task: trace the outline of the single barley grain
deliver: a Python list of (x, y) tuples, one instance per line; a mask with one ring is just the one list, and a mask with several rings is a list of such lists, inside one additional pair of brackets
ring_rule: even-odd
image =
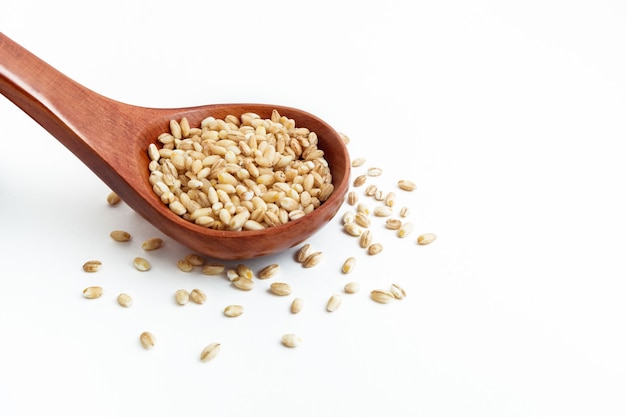
[(208, 362), (216, 357), (220, 351), (221, 347), (221, 343), (212, 343), (208, 345), (201, 351), (200, 358), (201, 362)]
[(244, 311), (243, 306), (239, 305), (229, 305), (225, 307), (224, 311), (224, 315), (228, 317), (237, 317), (243, 314)]
[(270, 290), (273, 294), (277, 295), (282, 296), (290, 295), (292, 291), (291, 286), (287, 283), (279, 282), (275, 282), (270, 285)]
[(198, 254), (192, 253), (185, 256), (185, 260), (187, 261), (194, 266), (202, 266), (205, 264), (205, 260), (203, 256), (202, 256)]
[(363, 233), (363, 229), (356, 223), (348, 223), (344, 225), (344, 228), (345, 232), (352, 236), (359, 237)]
[(368, 216), (361, 212), (360, 212), (355, 215), (355, 222), (360, 226), (365, 228), (369, 228), (371, 224), (371, 222)]
[(354, 179), (353, 184), (354, 187), (359, 187), (363, 185), (364, 185), (367, 180), (367, 176), (365, 175), (359, 175)]
[(292, 302), (290, 308), (291, 313), (296, 314), (300, 312), (302, 310), (303, 306), (303, 299), (299, 298), (295, 298)]
[(389, 218), (391, 219), (387, 219), (385, 223), (386, 228), (392, 230), (400, 230), (402, 226), (402, 224), (401, 220), (393, 218)]
[(108, 204), (113, 206), (116, 205), (121, 202), (121, 200), (119, 196), (114, 192), (110, 192), (107, 196), (107, 202)]
[(184, 289), (180, 289), (175, 292), (175, 300), (178, 305), (184, 305), (189, 301), (190, 297), (190, 295), (188, 291)]
[(405, 298), (406, 296), (406, 292), (400, 285), (396, 284), (392, 284), (390, 288), (390, 292), (396, 299), (401, 300)]
[(359, 203), (357, 206), (357, 213), (360, 213), (366, 216), (369, 216), (370, 212), (370, 211), (369, 207), (365, 204), (363, 203)]
[(374, 215), (378, 217), (386, 217), (390, 216), (393, 212), (391, 207), (386, 205), (384, 206), (378, 206), (374, 208)]
[(303, 268), (310, 268), (316, 266), (321, 260), (323, 255), (321, 251), (318, 251), (313, 253), (306, 258), (302, 264)]
[(378, 167), (369, 167), (367, 171), (367, 175), (372, 177), (376, 177), (381, 175), (382, 173), (382, 169)]
[(206, 294), (201, 290), (196, 288), (192, 290), (189, 294), (189, 299), (195, 303), (198, 304), (204, 304), (206, 301)]
[(351, 191), (348, 193), (347, 200), (348, 204), (351, 205), (355, 205), (358, 201), (358, 196), (356, 192), (355, 191)]
[(374, 243), (374, 244), (369, 245), (367, 249), (367, 253), (370, 255), (375, 255), (380, 253), (381, 251), (382, 253), (383, 248), (382, 244), (378, 243)]
[(344, 262), (342, 266), (342, 273), (347, 274), (353, 271), (354, 268), (356, 263), (356, 258), (352, 257), (348, 257)]
[(407, 207), (402, 207), (400, 211), (400, 216), (404, 218), (405, 217), (407, 217), (410, 213), (410, 209)]
[(225, 265), (224, 264), (214, 263), (209, 263), (211, 264), (207, 264), (202, 267), (202, 273), (205, 275), (217, 275), (223, 273), (225, 269)]
[(346, 211), (342, 216), (342, 224), (346, 224), (354, 222), (355, 218), (355, 216), (354, 212), (350, 211)]
[(285, 346), (290, 348), (294, 348), (300, 346), (302, 342), (302, 338), (301, 337), (294, 334), (284, 334), (281, 339), (281, 343)]
[(238, 277), (232, 281), (234, 286), (237, 288), (241, 290), (248, 291), (254, 288), (255, 285), (253, 280), (243, 277)]
[(226, 273), (227, 278), (232, 282), (233, 282), (240, 277), (236, 270), (237, 269), (228, 269)]
[(95, 299), (101, 297), (103, 293), (103, 288), (99, 286), (92, 286), (85, 288), (83, 291), (83, 296), (88, 299)]
[(339, 132), (338, 132), (343, 141), (346, 145), (350, 143), (350, 138), (346, 134)]
[(268, 265), (259, 271), (257, 275), (259, 279), (267, 279), (276, 276), (280, 270), (280, 265), (275, 263), (273, 264)]
[(118, 295), (117, 300), (118, 304), (123, 307), (129, 307), (133, 304), (133, 300), (131, 296), (125, 293), (122, 293)]
[(154, 347), (156, 340), (153, 334), (149, 332), (145, 332), (141, 333), (139, 339), (142, 346), (146, 349), (151, 349)]
[(189, 272), (193, 270), (193, 265), (188, 260), (184, 259), (177, 261), (177, 265), (178, 269), (184, 272)]
[(374, 199), (378, 201), (384, 201), (385, 195), (383, 191), (384, 190), (377, 190), (375, 194), (374, 195)]
[(385, 196), (384, 201), (386, 206), (391, 207), (395, 204), (396, 200), (396, 194), (393, 192), (388, 192)]
[(360, 157), (352, 160), (351, 165), (353, 167), (359, 167), (363, 165), (366, 161), (366, 159), (362, 157)]
[(365, 195), (370, 197), (375, 195), (378, 190), (377, 186), (373, 184), (369, 185), (368, 185), (365, 190)]
[(432, 233), (421, 234), (417, 239), (417, 243), (420, 245), (427, 245), (431, 243), (436, 239), (436, 235)]
[(345, 284), (344, 289), (345, 292), (349, 294), (353, 294), (358, 292), (360, 289), (360, 284), (357, 282), (352, 282)]
[(151, 266), (149, 262), (144, 258), (140, 257), (136, 257), (133, 261), (133, 264), (137, 270), (144, 272), (150, 270)]
[(404, 179), (397, 182), (399, 188), (405, 191), (414, 191), (417, 187), (415, 183), (409, 180)]
[(369, 230), (365, 230), (361, 235), (359, 240), (359, 244), (361, 248), (366, 248), (370, 246), (372, 242), (373, 238), (372, 232)]
[(142, 243), (142, 249), (148, 251), (150, 251), (155, 250), (161, 248), (163, 244), (163, 240), (159, 238), (151, 238), (149, 239), (148, 239)]
[(128, 232), (121, 230), (115, 230), (110, 233), (110, 237), (114, 240), (118, 242), (126, 242), (131, 240), (131, 236)]
[(402, 224), (402, 225), (397, 231), (397, 235), (399, 238), (403, 238), (408, 236), (411, 232), (413, 229), (413, 224), (409, 222), (406, 222)]
[(85, 272), (89, 272), (91, 273), (99, 271), (102, 265), (102, 262), (97, 260), (92, 260), (85, 262), (83, 265), (83, 269)]
[(239, 276), (250, 280), (254, 277), (254, 273), (251, 268), (244, 264), (238, 264), (236, 267), (236, 271), (238, 275)]
[(385, 290), (372, 290), (370, 294), (372, 300), (376, 301), (376, 302), (385, 304), (395, 299), (394, 295), (390, 292)]
[(332, 312), (336, 311), (340, 306), (342, 302), (342, 297), (338, 294), (333, 294), (329, 299), (326, 306), (327, 311)]

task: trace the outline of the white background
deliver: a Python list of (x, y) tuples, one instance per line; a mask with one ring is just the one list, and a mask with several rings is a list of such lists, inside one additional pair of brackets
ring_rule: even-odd
[[(626, 416), (626, 302), (624, 163), (626, 92), (626, 7), (622, 1), (326, 1), (117, 1), (97, 2), (1, 0), (0, 30), (68, 75), (101, 94), (133, 104), (165, 108), (224, 102), (267, 102), (297, 107), (314, 113), (351, 138), (351, 155), (368, 159), (365, 167), (382, 166), (385, 174), (374, 182), (390, 191), (400, 177), (419, 184), (414, 193), (399, 193), (399, 205), (409, 206), (415, 231), (402, 241), (378, 224), (372, 226), (376, 239), (386, 246), (381, 254), (369, 258), (334, 220), (308, 242), (326, 255), (318, 267), (303, 270), (293, 259), (293, 251), (245, 263), (256, 269), (276, 261), (282, 268), (279, 279), (294, 286), (293, 297), (279, 298), (265, 291), (271, 281), (260, 281), (251, 293), (233, 289), (225, 278), (180, 272), (174, 264), (190, 250), (168, 238), (159, 253), (142, 253), (141, 241), (161, 234), (126, 206), (108, 207), (108, 188), (50, 135), (6, 99), (0, 99), (0, 257), (0, 415), (133, 416), (211, 415), (226, 416), (342, 416), (347, 415), (444, 416)], [(406, 288), (408, 298), (382, 306), (369, 299), (369, 291), (395, 282)], [(209, 296), (206, 305), (175, 306), (172, 293), (179, 288), (202, 288)], [(335, 314), (323, 310), (327, 299), (351, 280), (361, 283), (361, 292), (347, 296)], [(221, 354), (209, 364), (198, 361), (200, 350), (210, 342), (222, 342)], [(299, 333), (305, 342), (298, 349), (286, 349), (278, 340), (286, 332)], [(158, 344), (148, 352), (139, 345), (138, 335), (146, 329), (155, 334)], [(103, 285), (106, 294), (96, 301), (80, 296), (87, 285)], [(116, 228), (131, 232), (134, 240), (123, 246), (107, 236)], [(132, 269), (133, 257), (147, 256), (154, 268), (145, 274)], [(222, 315), (227, 304), (244, 304), (245, 314), (232, 320)], [(435, 232), (439, 238), (430, 246), (418, 247), (414, 239), (423, 232)], [(346, 277), (338, 270), (347, 256), (357, 257), (356, 271)], [(123, 310), (114, 300), (122, 290), (134, 296), (134, 306)], [(81, 265), (91, 258), (104, 262), (97, 274), (83, 273)], [(287, 310), (294, 295), (305, 299), (305, 309), (297, 316)]]

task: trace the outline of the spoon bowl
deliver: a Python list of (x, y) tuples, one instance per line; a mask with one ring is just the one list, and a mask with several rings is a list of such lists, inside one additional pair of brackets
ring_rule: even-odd
[[(119, 102), (95, 93), (61, 73), (0, 32), (0, 92), (30, 116), (72, 152), (130, 207), (166, 235), (194, 251), (213, 258), (228, 260), (255, 258), (284, 251), (301, 243), (329, 222), (335, 215), (343, 203), (349, 186), (350, 158), (343, 139), (331, 126), (314, 115), (298, 109), (277, 105), (237, 103), (166, 109), (140, 107)], [(174, 214), (154, 192), (149, 181), (149, 159), (147, 150), (150, 143), (156, 143), (159, 134), (168, 130), (170, 121), (186, 117), (192, 126), (198, 126), (203, 119), (210, 116), (223, 120), (228, 115), (239, 116), (250, 111), (268, 119), (273, 110), (295, 121), (298, 127), (305, 127), (318, 135), (318, 147), (323, 150), (333, 178), (334, 191), (328, 199), (309, 214), (285, 224), (256, 231), (235, 231), (215, 230), (196, 225)]]

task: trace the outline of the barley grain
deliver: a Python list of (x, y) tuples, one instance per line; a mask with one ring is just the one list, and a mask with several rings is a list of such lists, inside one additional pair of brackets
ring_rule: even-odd
[(92, 286), (85, 288), (83, 291), (83, 296), (88, 299), (95, 299), (101, 297), (103, 293), (103, 288), (99, 286)]
[(126, 242), (131, 240), (131, 236), (128, 232), (121, 230), (115, 230), (110, 233), (110, 237), (114, 240), (118, 242)]
[(367, 251), (368, 255), (375, 255), (380, 253), (381, 251), (382, 253), (383, 248), (382, 244), (378, 243), (375, 243), (368, 246)]
[(225, 307), (224, 311), (224, 315), (228, 317), (237, 317), (243, 314), (244, 310), (243, 306), (239, 305), (229, 305)]
[(356, 258), (352, 257), (348, 257), (344, 262), (342, 266), (342, 273), (347, 274), (353, 271), (354, 268), (356, 263)]
[(136, 269), (143, 272), (148, 271), (152, 268), (149, 262), (144, 258), (140, 257), (136, 257), (133, 261), (133, 265), (134, 265)]
[(359, 175), (354, 179), (353, 184), (354, 187), (359, 187), (363, 185), (364, 185), (367, 180), (367, 176), (365, 175)]
[(305, 268), (310, 268), (316, 266), (321, 261), (322, 257), (322, 252), (320, 251), (316, 251), (318, 252), (313, 253), (310, 255), (303, 261), (302, 266)]
[(378, 190), (377, 186), (373, 184), (369, 185), (368, 185), (365, 190), (365, 195), (370, 197), (375, 195)]
[(396, 194), (393, 192), (388, 192), (385, 197), (384, 200), (386, 206), (391, 207), (395, 204), (396, 200)]
[(404, 222), (401, 226), (397, 231), (397, 235), (399, 238), (403, 238), (408, 236), (411, 232), (413, 229), (413, 224), (409, 222)]
[(163, 245), (163, 240), (159, 238), (152, 238), (145, 240), (142, 244), (142, 249), (148, 251), (150, 251), (158, 249), (162, 247)]
[(400, 211), (400, 216), (404, 218), (405, 217), (407, 217), (410, 213), (410, 209), (407, 207), (402, 207)]
[(397, 299), (400, 300), (404, 299), (406, 296), (406, 292), (400, 285), (396, 284), (392, 284), (389, 292)]
[(175, 292), (175, 300), (178, 305), (184, 305), (189, 301), (190, 297), (190, 295), (188, 291), (184, 289), (180, 289)]
[(333, 312), (337, 310), (340, 306), (342, 302), (342, 297), (338, 294), (333, 294), (329, 299), (327, 303), (326, 308), (328, 312)]
[(107, 196), (107, 203), (112, 206), (114, 206), (120, 203), (121, 202), (121, 198), (114, 192), (110, 192)]
[(129, 307), (133, 304), (133, 300), (131, 296), (125, 293), (122, 293), (118, 295), (117, 300), (118, 304), (123, 307)]
[(303, 262), (310, 256), (311, 252), (311, 247), (309, 243), (305, 244), (297, 251), (296, 256), (296, 260), (301, 263)]
[(292, 302), (290, 308), (291, 313), (295, 314), (299, 313), (302, 309), (304, 304), (303, 299), (299, 298), (295, 298)]
[(417, 187), (415, 183), (409, 180), (404, 179), (397, 182), (399, 188), (405, 191), (414, 191)]
[(269, 265), (268, 265), (262, 269), (261, 269), (257, 275), (259, 279), (267, 279), (276, 276), (280, 270), (280, 268), (279, 264), (274, 263)]
[(253, 289), (255, 285), (254, 281), (250, 279), (242, 277), (237, 277), (232, 281), (234, 286), (239, 289), (241, 290), (248, 291)]
[(244, 264), (238, 264), (236, 267), (236, 271), (238, 275), (239, 276), (247, 279), (251, 281), (254, 276), (254, 273), (250, 267)]
[(358, 292), (360, 289), (360, 284), (357, 282), (352, 282), (345, 284), (344, 289), (345, 292), (349, 294), (353, 294)]
[(192, 253), (185, 256), (185, 260), (188, 261), (191, 265), (196, 266), (202, 266), (205, 264), (205, 260), (203, 256), (202, 256), (198, 254)]
[(392, 230), (400, 230), (402, 226), (402, 222), (398, 219), (392, 218), (391, 219), (387, 219), (385, 223), (386, 228)]
[(221, 344), (219, 343), (212, 343), (208, 345), (201, 351), (200, 358), (201, 362), (208, 362), (215, 358), (219, 353), (221, 349)]
[(362, 157), (360, 157), (352, 160), (351, 165), (353, 167), (359, 167), (363, 165), (366, 161), (366, 159)]
[(347, 199), (347, 203), (350, 205), (355, 205), (358, 201), (358, 196), (356, 192), (354, 191), (350, 191), (348, 194)]
[(371, 222), (368, 216), (361, 212), (360, 212), (356, 214), (355, 219), (356, 224), (360, 226), (365, 228), (369, 228), (371, 223)]
[(394, 295), (390, 292), (385, 290), (372, 290), (370, 294), (371, 298), (376, 302), (385, 304), (390, 302), (395, 299)]
[(417, 243), (420, 245), (427, 245), (431, 243), (436, 239), (436, 235), (432, 233), (427, 233), (420, 235), (417, 239)]
[(358, 237), (359, 235), (360, 237), (363, 232), (363, 230), (358, 224), (354, 223), (348, 223), (344, 225), (344, 228), (345, 232), (352, 236)]
[(205, 275), (217, 275), (223, 273), (225, 269), (225, 265), (224, 264), (214, 263), (209, 263), (211, 264), (207, 264), (202, 267), (202, 273)]
[(149, 332), (145, 332), (141, 333), (139, 339), (142, 346), (146, 349), (151, 349), (154, 347), (156, 340), (153, 334)]
[(375, 207), (373, 212), (375, 216), (380, 217), (386, 217), (390, 216), (393, 212), (391, 207), (387, 206), (379, 206)]
[(382, 169), (378, 167), (369, 167), (367, 171), (367, 175), (372, 177), (376, 177), (381, 175), (382, 173)]
[(281, 339), (281, 343), (285, 346), (290, 348), (294, 348), (300, 346), (302, 343), (302, 339), (301, 337), (294, 334), (284, 334)]
[(270, 290), (273, 294), (277, 295), (282, 296), (290, 295), (292, 291), (291, 286), (287, 283), (279, 282), (275, 282), (270, 285)]
[(82, 267), (85, 272), (89, 272), (91, 273), (96, 272), (100, 270), (102, 265), (102, 262), (98, 260), (91, 260), (86, 262), (85, 262)]
[(201, 290), (196, 288), (192, 290), (189, 294), (189, 299), (195, 303), (198, 304), (204, 304), (206, 301), (206, 294)]
[(361, 235), (359, 240), (359, 244), (361, 248), (366, 248), (370, 246), (372, 242), (373, 238), (372, 232), (369, 230), (365, 230)]
[(177, 265), (178, 269), (184, 272), (189, 272), (193, 270), (193, 265), (188, 260), (184, 259), (177, 261)]

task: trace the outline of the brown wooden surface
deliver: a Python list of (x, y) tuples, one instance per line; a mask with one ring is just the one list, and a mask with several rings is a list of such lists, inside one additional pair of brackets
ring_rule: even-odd
[[(73, 153), (132, 208), (162, 232), (197, 252), (219, 259), (245, 259), (279, 252), (299, 244), (332, 219), (342, 204), (349, 185), (350, 161), (346, 147), (338, 133), (326, 123), (313, 115), (297, 109), (282, 106), (261, 104), (219, 104), (177, 109), (159, 109), (139, 107), (118, 102), (98, 94), (73, 81), (0, 33), (0, 92), (34, 119)], [(335, 190), (330, 199), (312, 213), (285, 225), (260, 231), (229, 232), (206, 229), (185, 221), (170, 211), (153, 192), (148, 180), (148, 143), (155, 142), (158, 134), (168, 129), (170, 119), (188, 118), (192, 127), (208, 116), (223, 118), (229, 114), (239, 115), (245, 112), (253, 112), (268, 119), (273, 109), (277, 109), (279, 113), (295, 120), (298, 126), (306, 127), (318, 134), (320, 148), (324, 150), (332, 172)]]

